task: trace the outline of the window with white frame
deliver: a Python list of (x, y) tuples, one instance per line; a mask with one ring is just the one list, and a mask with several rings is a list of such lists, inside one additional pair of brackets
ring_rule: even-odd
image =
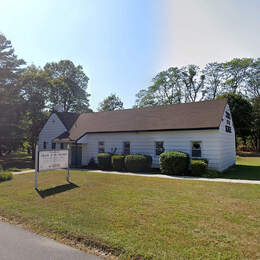
[(60, 143), (60, 149), (64, 149), (64, 143)]
[(201, 147), (202, 142), (200, 141), (192, 141), (192, 157), (201, 157), (202, 150)]
[(128, 142), (123, 142), (123, 152), (125, 155), (129, 155), (130, 153), (130, 142), (126, 141)]
[(43, 149), (46, 149), (47, 147), (47, 142), (45, 140), (43, 143)]
[(98, 153), (104, 153), (105, 151), (104, 143), (105, 142), (101, 141), (99, 142), (98, 143)]
[(164, 150), (164, 142), (162, 141), (159, 141), (155, 142), (155, 154), (158, 155), (159, 155), (164, 152), (165, 148)]

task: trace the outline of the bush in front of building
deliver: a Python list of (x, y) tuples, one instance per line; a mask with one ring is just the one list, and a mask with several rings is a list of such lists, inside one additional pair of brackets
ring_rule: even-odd
[(111, 154), (109, 153), (100, 153), (97, 155), (98, 167), (99, 169), (104, 170), (110, 170), (112, 168), (111, 161)]
[(147, 155), (134, 154), (136, 155), (127, 155), (125, 158), (125, 167), (127, 171), (132, 172), (142, 172), (147, 171), (151, 169), (152, 161), (152, 157)]
[(111, 160), (112, 164), (112, 168), (117, 171), (124, 171), (125, 169), (125, 164), (124, 159), (125, 161), (125, 156), (123, 155), (112, 155)]
[(160, 155), (160, 169), (163, 174), (176, 175), (183, 175), (187, 174), (189, 166), (189, 155), (185, 153), (177, 151), (167, 151), (169, 152), (165, 152)]
[(206, 163), (208, 167), (208, 159), (206, 158), (192, 158), (192, 161), (202, 161)]
[(191, 175), (194, 176), (200, 177), (205, 175), (207, 172), (208, 165), (207, 164), (204, 160), (193, 160), (195, 159), (191, 160)]
[(7, 181), (7, 180), (11, 180), (13, 178), (13, 174), (9, 172), (0, 172), (0, 182)]

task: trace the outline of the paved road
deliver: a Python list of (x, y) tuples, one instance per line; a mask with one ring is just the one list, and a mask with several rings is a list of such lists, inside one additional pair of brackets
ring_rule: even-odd
[(15, 226), (0, 221), (0, 260), (65, 260), (97, 260), (102, 259), (96, 256), (85, 253), (81, 251), (62, 244), (50, 239), (39, 236)]

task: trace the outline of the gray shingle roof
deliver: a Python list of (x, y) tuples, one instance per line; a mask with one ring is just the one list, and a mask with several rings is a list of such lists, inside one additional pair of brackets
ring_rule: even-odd
[(64, 134), (58, 138), (61, 141), (73, 141), (77, 140), (85, 134), (88, 133), (135, 132), (148, 131), (184, 130), (207, 129), (218, 129), (222, 118), (227, 101), (226, 99), (222, 99), (218, 100), (208, 101), (180, 104), (177, 104), (153, 107), (140, 108), (102, 112), (87, 113), (79, 115), (77, 119), (67, 134)]

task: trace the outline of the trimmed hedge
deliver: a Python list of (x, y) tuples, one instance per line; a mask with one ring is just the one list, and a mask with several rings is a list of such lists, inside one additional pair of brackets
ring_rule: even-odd
[(152, 163), (152, 157), (147, 155), (144, 155), (137, 154), (133, 155), (127, 155), (125, 158), (125, 167), (127, 171), (134, 172), (141, 172), (150, 170)]
[(202, 161), (206, 163), (208, 166), (208, 159), (206, 158), (192, 158), (192, 161)]
[(165, 152), (160, 155), (160, 169), (163, 174), (179, 175), (183, 175), (187, 174), (189, 166), (189, 155), (185, 153), (176, 151), (167, 151), (169, 152)]
[(9, 172), (0, 172), (0, 182), (7, 181), (7, 180), (11, 180), (13, 178), (13, 174)]
[(112, 168), (111, 161), (111, 154), (109, 153), (100, 153), (97, 155), (98, 167), (99, 169), (104, 170), (110, 170)]
[(125, 156), (123, 155), (112, 155), (112, 156), (111, 160), (113, 169), (119, 171), (124, 171), (125, 169), (125, 162), (124, 164)]
[(204, 162), (206, 161), (200, 160), (191, 160), (191, 175), (194, 176), (198, 176), (198, 177), (202, 176), (207, 173), (207, 167), (208, 167), (207, 163)]

